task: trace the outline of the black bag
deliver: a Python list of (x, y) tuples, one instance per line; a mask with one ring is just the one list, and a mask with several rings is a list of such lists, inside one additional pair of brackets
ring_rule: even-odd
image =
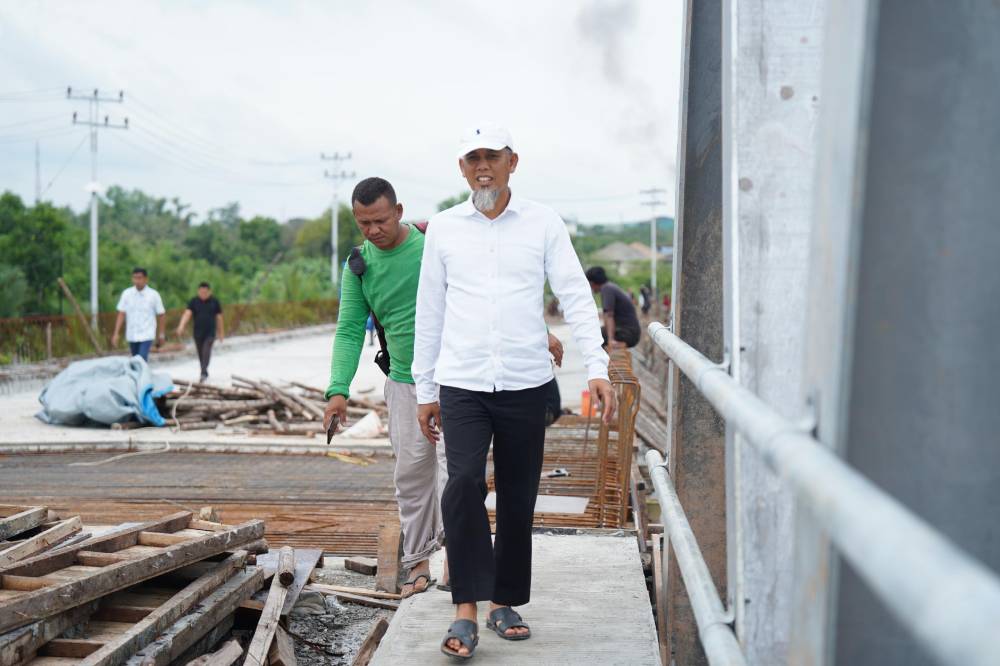
[(546, 428), (558, 420), (562, 413), (561, 406), (561, 396), (556, 378), (553, 378), (549, 383), (545, 385), (546, 390), (545, 401), (545, 422)]
[[(386, 376), (390, 375), (391, 363), (384, 330), (374, 312), (370, 312), (380, 345), (380, 349), (376, 354), (374, 361)], [(348, 266), (352, 273), (361, 279), (366, 270), (366, 264), (360, 252), (360, 247), (353, 247), (348, 259)], [(427, 222), (419, 222), (411, 225), (421, 232), (426, 235)]]

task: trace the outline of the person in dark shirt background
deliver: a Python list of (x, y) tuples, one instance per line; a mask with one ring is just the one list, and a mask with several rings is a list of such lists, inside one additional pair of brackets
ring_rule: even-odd
[(224, 327), (221, 303), (212, 295), (210, 285), (206, 282), (201, 282), (198, 288), (198, 295), (190, 300), (183, 314), (177, 329), (177, 336), (181, 337), (189, 320), (194, 319), (194, 340), (201, 367), (201, 381), (205, 381), (208, 376), (208, 368), (213, 344), (217, 340), (221, 343), (224, 338)]
[(609, 281), (603, 267), (596, 266), (588, 269), (585, 274), (594, 293), (600, 293), (604, 320), (602, 328), (605, 346), (612, 347), (633, 347), (638, 343), (640, 336), (640, 327), (635, 306), (628, 294), (617, 285)]

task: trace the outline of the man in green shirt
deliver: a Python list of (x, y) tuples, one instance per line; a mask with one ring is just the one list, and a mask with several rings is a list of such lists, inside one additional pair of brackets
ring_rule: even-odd
[[(385, 397), (389, 412), (389, 437), (396, 459), (394, 479), (403, 535), (403, 565), (411, 570), (403, 589), (404, 596), (424, 591), (434, 582), (430, 577), (428, 557), (443, 545), (444, 535), (438, 498), (448, 475), (443, 447), (434, 447), (422, 436), (416, 418), (416, 393), (410, 367), (412, 362), (416, 295), (425, 235), (413, 226), (401, 223), (403, 210), (389, 181), (377, 177), (361, 180), (352, 193), (352, 207), (357, 224), (365, 239), (358, 253), (363, 263), (363, 271), (344, 266), (338, 322), (335, 336), (325, 424), (335, 417), (340, 425), (346, 422), (349, 388), (358, 367), (369, 313), (373, 313), (384, 329), (390, 365), (385, 387)], [(357, 256), (347, 263), (357, 262)]]
[[(403, 536), (403, 565), (410, 569), (402, 591), (404, 596), (424, 591), (434, 582), (430, 577), (429, 556), (444, 544), (444, 532), (440, 509), (440, 495), (448, 478), (444, 440), (433, 446), (422, 434), (417, 418), (416, 390), (411, 374), (417, 289), (425, 236), (416, 226), (401, 223), (403, 209), (390, 182), (374, 177), (360, 181), (352, 194), (353, 212), (359, 229), (366, 240), (345, 267), (342, 275), (340, 308), (334, 342), (330, 384), (326, 392), (328, 402), (324, 424), (328, 429), (333, 418), (340, 424), (346, 423), (349, 389), (359, 364), (369, 314), (373, 312), (384, 329), (391, 364), (385, 386), (385, 397), (389, 412), (389, 437), (396, 459), (394, 480)], [(549, 347), (558, 365), (562, 363), (562, 346), (558, 339), (549, 335)]]

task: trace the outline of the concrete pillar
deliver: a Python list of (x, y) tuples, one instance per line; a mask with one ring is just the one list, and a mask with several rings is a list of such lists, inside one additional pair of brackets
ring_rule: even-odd
[[(726, 295), (726, 346), (733, 377), (786, 417), (800, 421), (808, 412), (802, 398), (802, 366), (809, 263), (810, 218), (813, 198), (815, 139), (821, 70), (824, 3), (795, 0), (725, 0), (723, 18), (723, 159)], [(735, 611), (737, 632), (750, 664), (786, 663), (791, 631), (791, 563), (793, 559), (794, 497), (729, 426), (727, 430), (727, 478), (730, 602)]]
[[(685, 36), (681, 114), (679, 177), (672, 302), (674, 330), (679, 336), (711, 358), (721, 360), (723, 352), (722, 262), (721, 97), (721, 6), (718, 0), (688, 0), (685, 15)], [(681, 501), (718, 588), (726, 594), (725, 447), (723, 422), (688, 379), (672, 369), (669, 376), (670, 432), (669, 469)], [(667, 587), (668, 644), (675, 664), (689, 666), (706, 663), (695, 622), (675, 560), (671, 559)]]

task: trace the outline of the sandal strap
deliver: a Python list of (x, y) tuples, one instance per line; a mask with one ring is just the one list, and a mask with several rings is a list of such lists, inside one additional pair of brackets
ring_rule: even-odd
[(433, 579), (431, 578), (429, 574), (421, 573), (414, 577), (404, 582), (404, 585), (415, 585), (422, 577), (427, 583), (429, 587)]
[(446, 645), (449, 640), (456, 639), (471, 652), (476, 647), (478, 640), (478, 627), (476, 623), (470, 620), (462, 619), (453, 622), (450, 626), (442, 643), (442, 647), (449, 649)]
[(514, 628), (530, 628), (523, 620), (521, 616), (509, 606), (505, 606), (492, 611), (489, 615), (489, 619), (499, 628), (504, 631)]

